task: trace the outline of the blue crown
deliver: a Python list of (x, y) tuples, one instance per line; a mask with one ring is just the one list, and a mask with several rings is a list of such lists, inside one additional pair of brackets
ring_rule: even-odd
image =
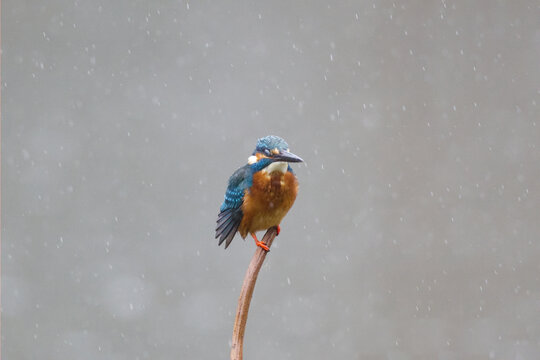
[(283, 151), (288, 149), (289, 147), (287, 143), (281, 138), (277, 136), (271, 135), (258, 139), (256, 147), (254, 154), (257, 152), (262, 152), (266, 149), (271, 150), (276, 148), (279, 150)]

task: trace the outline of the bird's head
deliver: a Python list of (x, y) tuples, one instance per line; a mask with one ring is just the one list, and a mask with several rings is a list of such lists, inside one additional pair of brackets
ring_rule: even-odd
[(297, 162), (304, 162), (301, 158), (290, 152), (288, 144), (281, 138), (277, 136), (271, 135), (258, 139), (256, 147), (252, 155), (248, 158), (248, 162), (256, 171), (265, 170), (270, 173), (276, 171), (286, 172), (288, 167), (288, 163)]

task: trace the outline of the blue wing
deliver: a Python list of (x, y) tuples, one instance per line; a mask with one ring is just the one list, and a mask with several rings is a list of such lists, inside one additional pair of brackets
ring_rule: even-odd
[(245, 166), (237, 170), (230, 178), (224, 201), (221, 206), (217, 221), (216, 232), (215, 238), (219, 238), (218, 246), (225, 242), (225, 248), (228, 247), (235, 235), (241, 222), (243, 215), (241, 207), (243, 202), (243, 198), (246, 190), (251, 185), (252, 179), (251, 169), (249, 165), (245, 165)]

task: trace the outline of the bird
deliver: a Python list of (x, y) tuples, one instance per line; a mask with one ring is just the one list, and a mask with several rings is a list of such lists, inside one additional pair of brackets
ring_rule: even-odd
[(303, 162), (302, 158), (290, 152), (287, 142), (280, 137), (273, 135), (258, 138), (255, 149), (245, 165), (236, 170), (229, 179), (223, 203), (218, 214), (215, 237), (218, 241), (218, 246), (225, 242), (225, 249), (229, 246), (238, 231), (244, 240), (249, 233), (253, 238), (256, 245), (269, 252), (269, 246), (258, 240), (255, 233), (276, 226), (278, 235), (281, 229), (279, 224), (292, 206), (296, 198), (298, 190), (298, 181), (289, 163)]

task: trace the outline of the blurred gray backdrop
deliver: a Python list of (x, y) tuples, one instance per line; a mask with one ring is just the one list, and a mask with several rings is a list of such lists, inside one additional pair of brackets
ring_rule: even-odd
[(216, 217), (230, 173), (245, 163), (259, 137), (269, 134), (281, 135), (307, 163), (294, 166), (300, 182), (300, 193), (260, 274), (247, 326), (245, 358), (254, 359), (540, 359), (540, 4), (536, 1), (349, 1), (337, 2), (303, 1), (22, 1), (6, 0), (2, 7), (2, 359), (227, 359), (237, 299), (245, 271), (255, 249), (253, 242), (236, 238), (226, 252), (213, 238)]

